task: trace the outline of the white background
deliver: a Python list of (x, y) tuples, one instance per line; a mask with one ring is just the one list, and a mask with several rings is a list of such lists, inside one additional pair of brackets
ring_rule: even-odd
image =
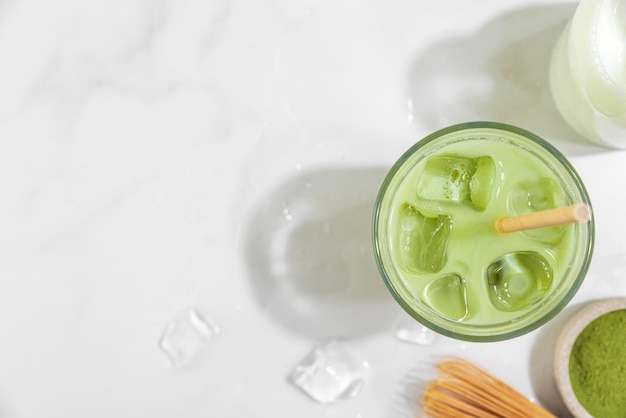
[[(0, 416), (10, 418), (73, 417), (334, 417), (377, 418), (413, 416), (415, 369), (441, 355), (458, 355), (476, 361), (532, 399), (564, 416), (551, 376), (552, 345), (568, 314), (584, 301), (626, 294), (623, 206), (624, 153), (588, 144), (565, 125), (551, 101), (547, 76), (550, 51), (576, 5), (567, 1), (358, 0), (128, 0), (88, 1), (0, 0)], [(431, 347), (403, 343), (393, 336), (393, 325), (404, 314), (389, 295), (376, 270), (370, 243), (370, 220), (373, 201), (387, 169), (412, 144), (434, 130), (468, 120), (493, 120), (514, 124), (537, 133), (563, 151), (584, 179), (594, 206), (597, 243), (589, 274), (571, 307), (541, 329), (512, 341), (485, 344), (469, 343), (438, 337)], [(319, 405), (288, 383), (287, 375), (299, 361), (322, 339), (339, 339), (371, 366), (365, 389), (355, 398), (331, 405)], [(173, 368), (157, 342), (173, 316), (193, 307), (219, 326), (221, 332), (188, 367)]]

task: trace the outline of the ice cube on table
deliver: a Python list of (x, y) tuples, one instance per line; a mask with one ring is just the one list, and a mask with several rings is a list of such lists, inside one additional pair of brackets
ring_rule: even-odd
[(439, 155), (428, 158), (424, 170), (417, 183), (417, 195), (422, 199), (467, 204), (479, 210), (484, 210), (489, 202), (494, 184), (496, 173), (495, 165), (491, 157), (485, 156), (470, 158), (452, 155)]
[(366, 362), (358, 360), (350, 351), (344, 342), (333, 340), (318, 343), (312, 351), (299, 362), (290, 374), (288, 380), (317, 402), (327, 404), (354, 397), (361, 391), (365, 384), (369, 375), (369, 366)]
[(424, 296), (428, 304), (435, 310), (447, 318), (454, 320), (461, 320), (467, 317), (469, 311), (467, 301), (467, 295), (465, 282), (463, 278), (456, 274), (449, 274), (437, 278), (428, 283), (424, 290)]
[(553, 279), (553, 271), (548, 261), (540, 253), (529, 251), (508, 253), (488, 266), (487, 271), (487, 285), (490, 299), (495, 308), (504, 311), (513, 311), (525, 308), (541, 299), (550, 289)]
[(400, 210), (399, 216), (401, 229), (399, 247), (404, 267), (409, 271), (421, 273), (430, 272), (436, 272), (442, 269), (445, 264), (447, 243), (449, 235), (452, 229), (452, 218), (448, 215), (439, 215), (432, 217), (425, 216), (410, 204), (403, 204)]
[(194, 360), (206, 349), (208, 345), (219, 333), (219, 328), (210, 321), (203, 317), (201, 313), (194, 309), (187, 309), (176, 315), (166, 326), (159, 341), (159, 347), (167, 356), (173, 367), (180, 367), (190, 364)]

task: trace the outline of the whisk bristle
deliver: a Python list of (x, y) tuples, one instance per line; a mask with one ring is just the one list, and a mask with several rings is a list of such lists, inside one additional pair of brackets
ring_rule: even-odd
[(437, 365), (438, 375), (437, 379), (429, 383), (423, 396), (423, 411), (427, 417), (438, 418), (456, 418), (461, 417), (494, 418), (504, 417), (509, 418), (525, 418), (529, 417), (546, 418), (555, 418), (552, 414), (539, 405), (532, 402), (510, 386), (471, 363), (462, 359), (452, 358), (441, 361)]

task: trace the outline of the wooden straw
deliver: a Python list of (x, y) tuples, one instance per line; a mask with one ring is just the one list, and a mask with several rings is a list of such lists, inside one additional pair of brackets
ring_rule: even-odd
[(439, 376), (427, 386), (423, 399), (423, 409), (426, 417), (441, 418), (474, 417), (479, 418), (499, 418), (503, 417), (512, 418), (555, 418), (552, 414), (537, 404), (531, 401), (504, 382), (486, 372), (468, 361), (456, 358), (445, 359), (437, 365)]
[(506, 233), (566, 224), (586, 222), (590, 220), (591, 216), (591, 210), (589, 206), (581, 203), (569, 206), (546, 210), (518, 216), (504, 217), (498, 218), (495, 223), (495, 227), (499, 232)]

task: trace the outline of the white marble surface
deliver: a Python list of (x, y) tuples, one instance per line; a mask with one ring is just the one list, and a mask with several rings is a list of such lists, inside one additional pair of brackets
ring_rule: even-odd
[[(549, 50), (576, 5), (568, 1), (288, 0), (129, 0), (89, 1), (0, 0), (0, 416), (10, 418), (61, 417), (336, 417), (373, 418), (413, 416), (411, 385), (415, 366), (443, 354), (463, 355), (484, 365), (531, 398), (564, 415), (550, 377), (551, 345), (568, 312), (586, 300), (626, 294), (626, 223), (623, 219), (624, 194), (613, 195), (626, 175), (625, 153), (589, 145), (566, 126), (551, 103), (547, 82)], [(511, 341), (486, 344), (465, 343), (440, 337), (430, 346), (411, 345), (395, 339), (391, 327), (402, 314), (382, 284), (372, 258), (369, 225), (373, 200), (386, 170), (405, 149), (429, 132), (456, 122), (486, 119), (517, 124), (546, 138), (568, 156), (585, 181), (594, 204), (597, 244), (591, 270), (572, 307), (540, 330)], [(320, 339), (340, 339), (368, 363), (371, 372), (364, 390), (352, 399), (330, 405), (317, 404), (287, 382), (289, 371)], [(158, 341), (171, 318), (192, 307), (220, 328), (217, 336), (187, 367), (172, 368)]]

